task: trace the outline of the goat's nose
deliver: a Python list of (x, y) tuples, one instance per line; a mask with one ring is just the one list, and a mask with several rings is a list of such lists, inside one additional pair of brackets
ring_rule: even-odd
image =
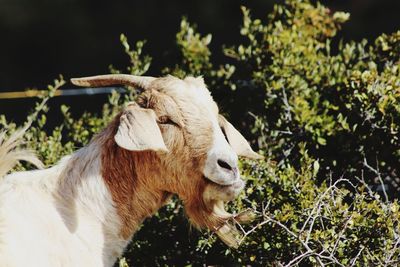
[(238, 171), (237, 167), (235, 162), (228, 161), (226, 160), (218, 159), (217, 162), (218, 166), (224, 170), (227, 171), (232, 172), (236, 175)]
[(220, 167), (228, 170), (231, 171), (233, 170), (232, 166), (227, 163), (226, 161), (220, 159), (218, 160), (217, 161), (217, 162)]

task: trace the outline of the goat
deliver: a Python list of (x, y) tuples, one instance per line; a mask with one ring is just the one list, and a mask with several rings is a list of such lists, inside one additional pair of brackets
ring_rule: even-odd
[[(62, 158), (58, 164), (47, 169), (12, 173), (4, 177), (0, 183), (0, 266), (112, 266), (122, 253), (143, 220), (156, 212), (173, 194), (177, 194), (184, 204), (186, 212), (192, 224), (199, 228), (205, 227), (217, 232), (226, 243), (235, 246), (229, 235), (230, 228), (224, 222), (233, 215), (224, 210), (223, 204), (234, 199), (244, 187), (244, 182), (240, 177), (237, 162), (239, 156), (256, 159), (263, 158), (253, 151), (242, 135), (221, 115), (202, 78), (187, 77), (183, 80), (172, 76), (158, 78), (116, 74), (72, 79), (72, 83), (79, 86), (95, 86), (126, 85), (143, 89), (137, 101), (128, 103), (107, 127), (94, 137), (89, 144), (69, 156)], [(0, 174), (7, 173), (22, 153), (9, 152), (12, 148), (0, 139)], [(26, 159), (36, 162), (31, 156)], [(239, 220), (247, 220), (244, 215)]]

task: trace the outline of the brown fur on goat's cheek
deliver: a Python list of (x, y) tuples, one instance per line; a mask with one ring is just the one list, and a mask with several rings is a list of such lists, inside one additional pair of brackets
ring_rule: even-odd
[[(102, 176), (111, 194), (119, 216), (121, 220), (122, 227), (120, 232), (123, 239), (129, 239), (140, 224), (142, 219), (153, 214), (163, 203), (166, 199), (165, 192), (148, 187), (153, 183), (145, 181), (155, 176), (159, 175), (159, 170), (154, 166), (158, 165), (151, 163), (157, 160), (155, 153), (149, 152), (145, 152), (135, 153), (121, 148), (114, 142), (114, 136), (118, 128), (120, 114), (115, 119), (98, 137), (101, 141), (103, 146), (102, 157)], [(148, 169), (150, 163), (152, 168)], [(141, 179), (137, 179), (140, 175)]]

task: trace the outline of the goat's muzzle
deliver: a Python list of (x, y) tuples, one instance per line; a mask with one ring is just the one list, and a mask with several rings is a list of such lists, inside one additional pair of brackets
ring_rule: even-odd
[(208, 180), (207, 181), (207, 185), (203, 194), (203, 199), (207, 202), (214, 200), (219, 200), (228, 202), (234, 200), (240, 193), (243, 189), (245, 185), (245, 183), (242, 179), (238, 178), (228, 185), (223, 185), (216, 183), (204, 176), (204, 179)]

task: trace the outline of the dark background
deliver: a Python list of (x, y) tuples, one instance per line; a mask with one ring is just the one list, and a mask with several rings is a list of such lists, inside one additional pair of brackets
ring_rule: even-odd
[[(43, 88), (61, 73), (67, 79), (73, 77), (107, 73), (109, 63), (121, 69), (128, 65), (128, 60), (119, 41), (120, 33), (126, 34), (131, 44), (139, 40), (146, 39), (145, 52), (154, 58), (149, 75), (160, 75), (159, 69), (176, 58), (175, 35), (178, 30), (182, 16), (187, 16), (190, 22), (197, 23), (200, 33), (212, 33), (213, 37), (211, 45), (214, 62), (223, 62), (224, 58), (221, 52), (222, 44), (236, 44), (241, 37), (239, 33), (242, 20), (240, 5), (249, 6), (254, 17), (265, 19), (267, 14), (272, 10), (273, 4), (283, 2), (275, 0), (241, 0), (195, 0), (189, 1), (179, 0), (161, 1), (153, 0), (137, 1), (119, 0), (115, 1), (63, 0), (0, 0), (0, 91), (19, 91), (28, 88)], [(350, 18), (338, 37), (347, 40), (358, 40), (365, 38), (372, 40), (381, 33), (390, 33), (400, 28), (400, 0), (326, 0), (321, 2), (334, 11), (340, 10), (352, 13)], [(25, 116), (27, 111), (33, 105), (33, 100), (0, 100), (0, 114), (7, 114), (10, 119), (17, 121)], [(64, 97), (52, 103), (53, 107), (65, 103), (76, 106), (77, 110), (98, 110), (107, 96), (84, 97)], [(72, 87), (67, 83), (66, 88)]]

